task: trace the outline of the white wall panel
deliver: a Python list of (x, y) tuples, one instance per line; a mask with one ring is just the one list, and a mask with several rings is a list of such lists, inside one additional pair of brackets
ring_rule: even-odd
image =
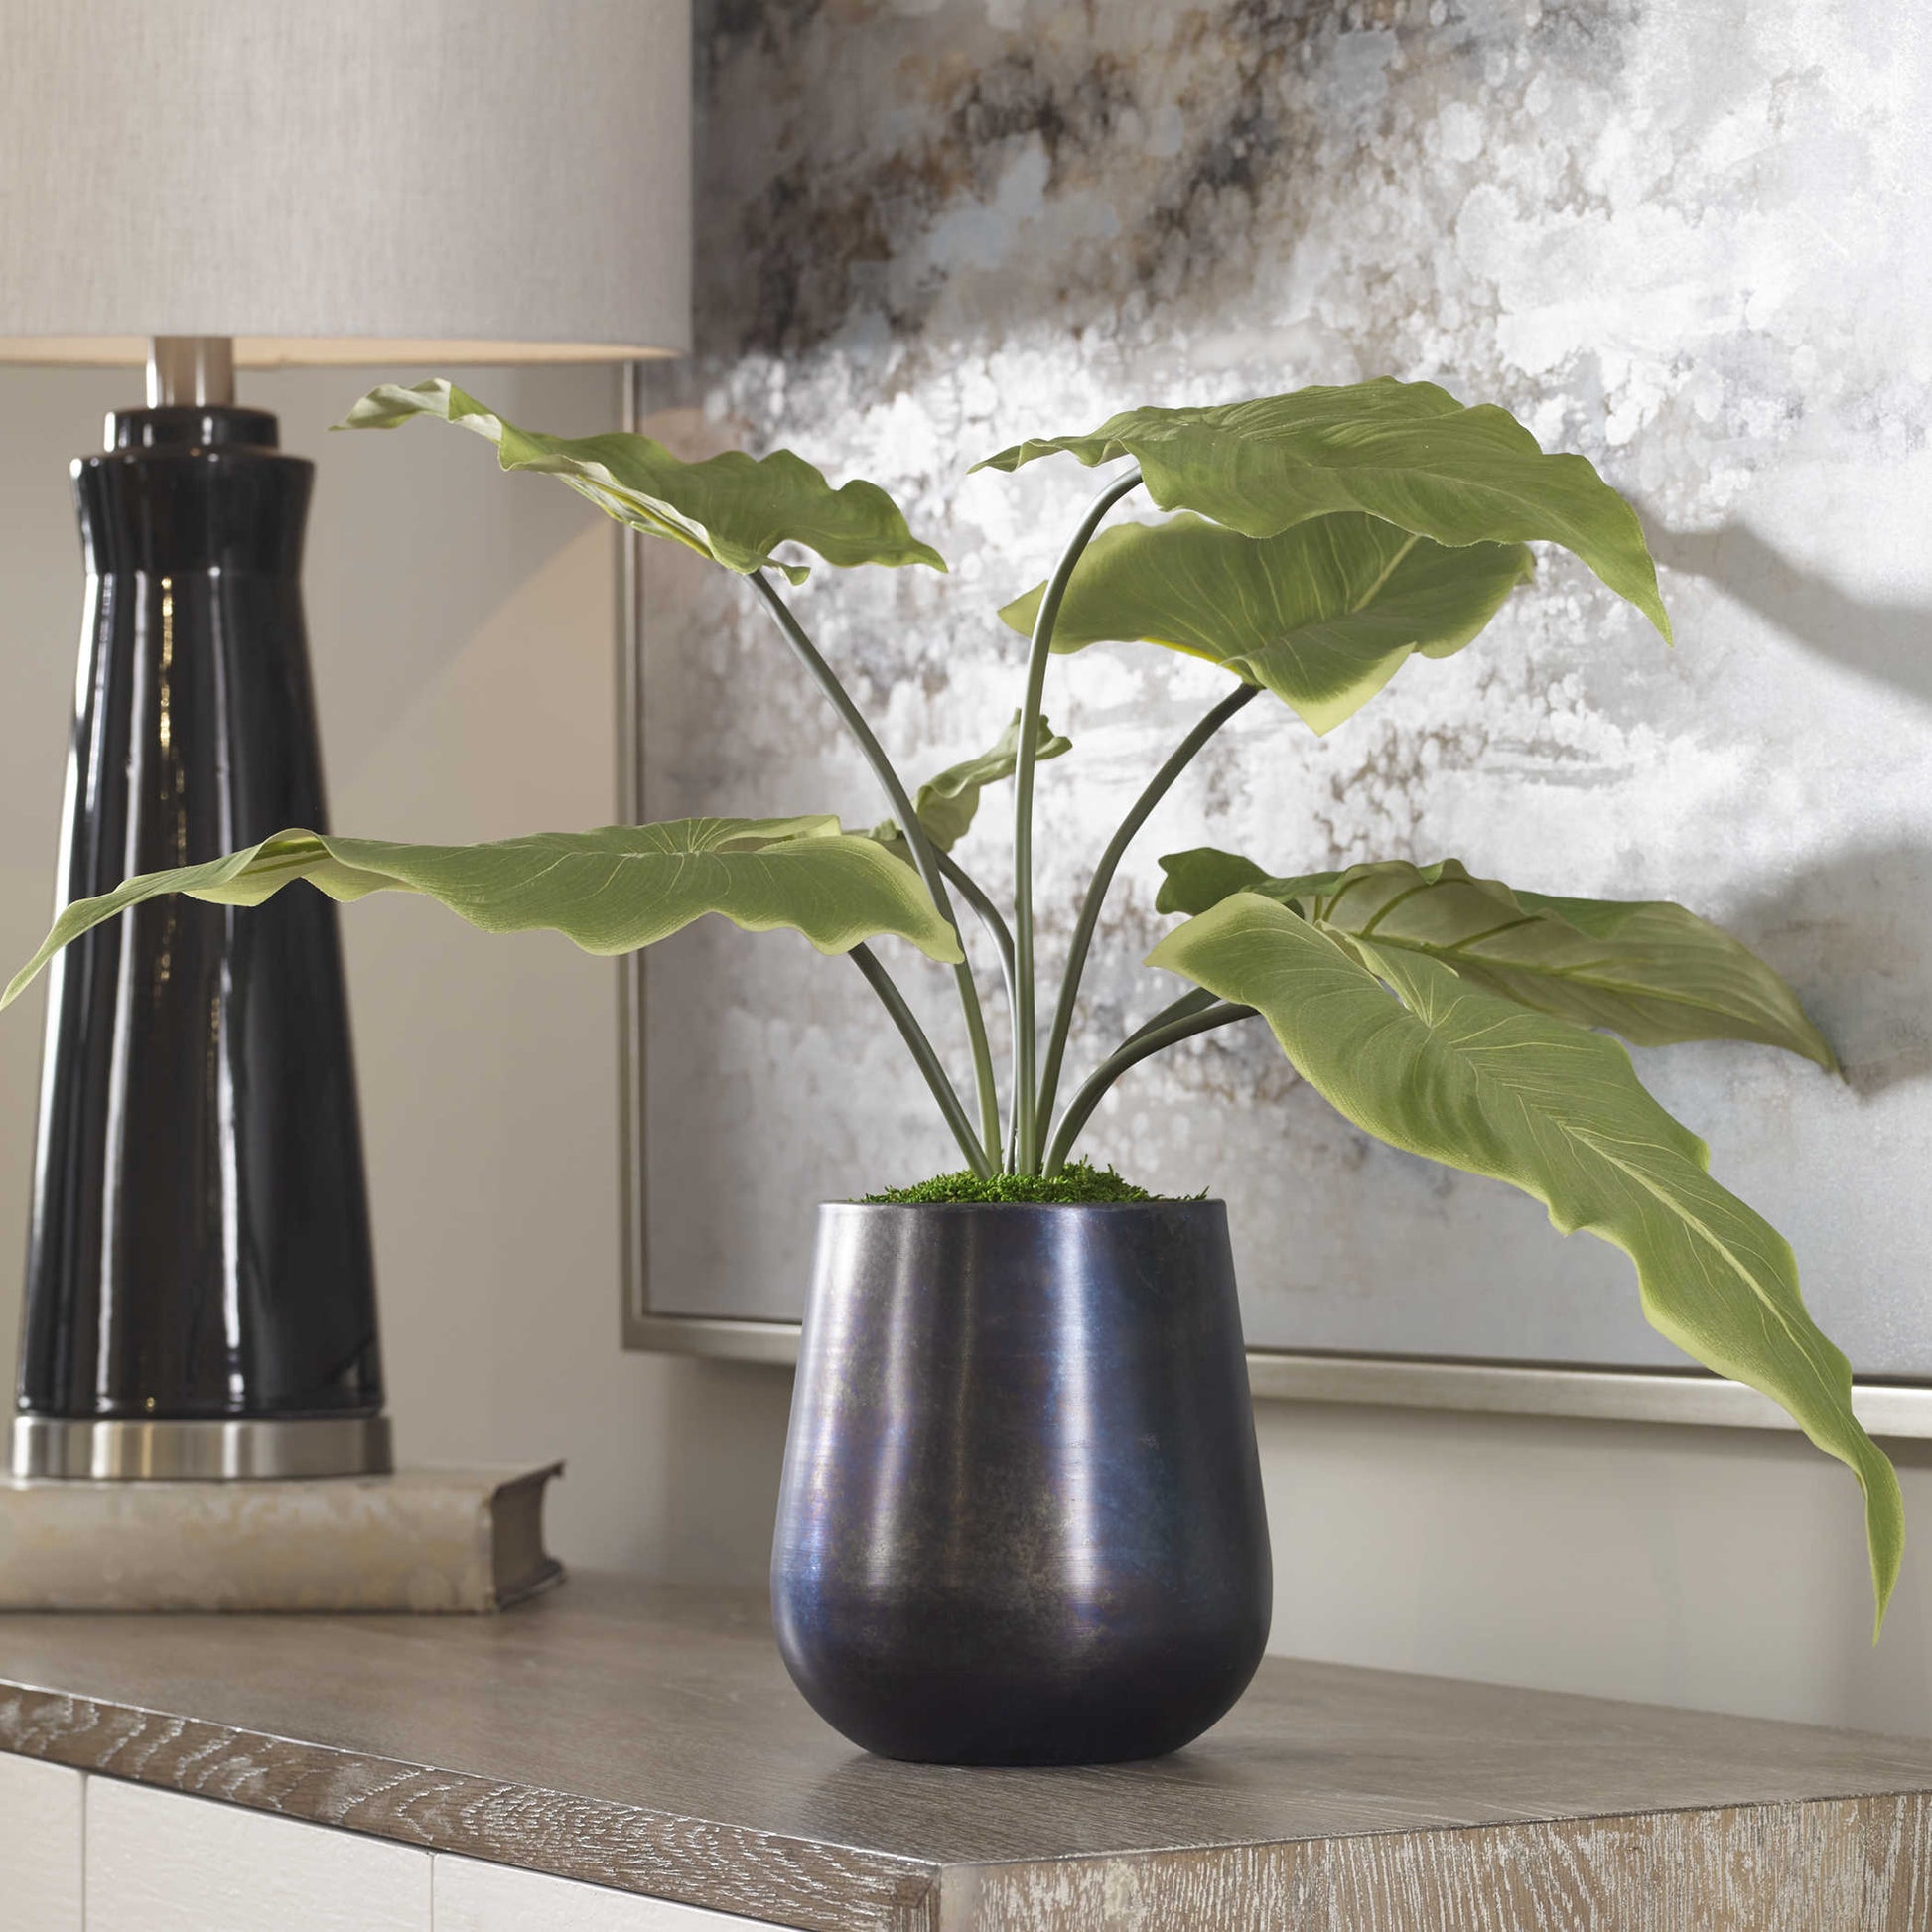
[(764, 1922), (459, 1858), (438, 1855), (435, 1861), (434, 1932), (753, 1932)]
[(74, 1770), (8, 1755), (0, 1755), (0, 1932), (82, 1932), (82, 1777)]
[(88, 1781), (86, 1815), (86, 1932), (431, 1932), (431, 1858), (423, 1851), (211, 1802), (97, 1777)]

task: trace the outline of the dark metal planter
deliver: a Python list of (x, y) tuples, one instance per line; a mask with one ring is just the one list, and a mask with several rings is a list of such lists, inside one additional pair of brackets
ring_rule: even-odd
[(1088, 1206), (823, 1206), (783, 1478), (771, 1579), (777, 1637), (787, 1668), (814, 1709), (852, 1741), (884, 1756), (963, 1764), (1095, 1763), (1160, 1755), (1185, 1745), (1233, 1706), (1260, 1661), (1271, 1615), (1271, 1562), (1224, 1207), (1220, 1201)]

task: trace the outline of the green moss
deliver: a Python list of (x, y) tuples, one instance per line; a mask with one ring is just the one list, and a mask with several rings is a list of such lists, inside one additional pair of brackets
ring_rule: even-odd
[(1124, 1203), (1176, 1198), (1155, 1195), (1121, 1177), (1111, 1167), (1100, 1171), (1082, 1160), (1070, 1163), (1058, 1175), (1047, 1177), (1002, 1173), (984, 1179), (967, 1171), (943, 1174), (909, 1186), (896, 1187), (863, 1197), (865, 1204), (1005, 1203), (1063, 1204)]

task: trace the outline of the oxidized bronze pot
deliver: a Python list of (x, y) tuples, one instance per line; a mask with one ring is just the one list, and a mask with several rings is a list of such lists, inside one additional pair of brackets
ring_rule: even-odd
[(827, 1204), (820, 1209), (816, 1267), (791, 1417), (771, 1579), (777, 1638), (788, 1670), (814, 1709), (852, 1741), (885, 1756), (959, 1764), (1093, 1763), (1156, 1756), (1184, 1746), (1233, 1706), (1258, 1666), (1270, 1624), (1271, 1562), (1225, 1212), (1218, 1200), (1071, 1206)]

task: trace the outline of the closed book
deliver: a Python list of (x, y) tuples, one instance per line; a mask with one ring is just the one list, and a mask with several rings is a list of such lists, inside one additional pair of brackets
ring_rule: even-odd
[(318, 1480), (123, 1481), (0, 1478), (0, 1610), (483, 1613), (503, 1608), (561, 1580), (563, 1568), (544, 1550), (541, 1515), (545, 1487), (561, 1463), (539, 1467), (407, 1470), (389, 1475)]

